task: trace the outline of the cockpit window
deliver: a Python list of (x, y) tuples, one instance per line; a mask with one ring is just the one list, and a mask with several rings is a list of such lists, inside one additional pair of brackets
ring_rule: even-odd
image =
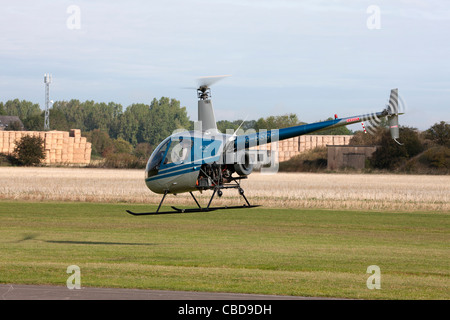
[(191, 152), (192, 142), (190, 139), (183, 138), (182, 136), (177, 139), (172, 140), (167, 153), (166, 159), (164, 160), (164, 164), (169, 164), (173, 163), (180, 164), (187, 160), (189, 160)]
[(166, 152), (168, 146), (170, 142), (170, 139), (167, 139), (161, 143), (153, 153), (150, 158), (147, 164), (146, 170), (146, 174), (147, 178), (153, 176), (157, 174), (162, 161)]
[(157, 174), (160, 169), (160, 167), (174, 163), (179, 164), (189, 161), (191, 157), (192, 141), (189, 137), (173, 137), (173, 136), (163, 141), (152, 154), (147, 164), (146, 171), (146, 177), (148, 178)]

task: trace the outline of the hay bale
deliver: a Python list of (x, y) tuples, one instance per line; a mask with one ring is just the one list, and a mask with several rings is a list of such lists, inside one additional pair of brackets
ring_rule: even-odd
[(311, 141), (306, 141), (305, 144), (305, 150), (310, 150), (311, 148)]
[(81, 137), (81, 130), (79, 129), (70, 129), (70, 133), (69, 135), (70, 137), (79, 138)]
[(305, 143), (306, 141), (306, 136), (303, 135), (299, 137), (300, 144), (301, 143)]
[(11, 144), (15, 142), (15, 134), (9, 134), (9, 143)]
[(317, 147), (317, 143), (318, 137), (316, 136), (312, 136), (311, 144), (311, 148), (313, 149)]
[(50, 152), (49, 150), (45, 150), (45, 156), (44, 163), (49, 164), (50, 164)]

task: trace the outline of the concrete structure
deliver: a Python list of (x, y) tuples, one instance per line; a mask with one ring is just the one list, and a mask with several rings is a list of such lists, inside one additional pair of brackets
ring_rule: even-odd
[(378, 146), (352, 146), (332, 145), (327, 146), (328, 153), (327, 166), (328, 170), (335, 170), (345, 168), (364, 169), (365, 167), (366, 159), (370, 158), (376, 150)]
[(87, 142), (85, 137), (81, 137), (81, 129), (72, 129), (68, 132), (64, 131), (47, 131), (43, 132), (33, 131), (0, 131), (0, 153), (7, 154), (12, 154), (17, 142), (24, 136), (28, 135), (41, 137), (44, 141), (45, 157), (44, 164), (90, 164), (92, 144)]
[[(325, 147), (328, 145), (349, 145), (350, 139), (354, 136), (350, 135), (305, 135), (288, 139), (277, 142), (278, 146), (279, 162), (286, 161), (295, 156), (306, 151), (313, 149), (317, 147)], [(271, 144), (259, 146), (253, 149), (267, 150), (271, 150), (275, 147)]]

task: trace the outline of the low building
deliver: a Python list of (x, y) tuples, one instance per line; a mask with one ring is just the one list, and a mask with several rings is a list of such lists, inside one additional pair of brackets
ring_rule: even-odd
[(24, 126), (22, 122), (18, 116), (0, 116), (0, 131), (12, 130), (19, 131), (20, 131), (24, 130)]
[(327, 170), (334, 170), (346, 168), (361, 169), (365, 169), (366, 165), (366, 159), (370, 158), (377, 149), (377, 146), (367, 146), (349, 145), (345, 146), (341, 145), (328, 145), (327, 148), (328, 153), (327, 164)]

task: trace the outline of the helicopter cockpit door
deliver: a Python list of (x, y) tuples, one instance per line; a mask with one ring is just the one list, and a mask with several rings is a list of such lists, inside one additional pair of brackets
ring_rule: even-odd
[(186, 163), (190, 163), (192, 158), (192, 140), (188, 137), (180, 136), (170, 141), (170, 144), (164, 159), (162, 168), (166, 169), (167, 168)]
[(167, 148), (170, 142), (170, 141), (169, 137), (161, 143), (160, 144), (152, 154), (148, 162), (147, 161), (146, 172), (146, 178), (149, 178), (158, 174), (161, 164), (166, 155)]

